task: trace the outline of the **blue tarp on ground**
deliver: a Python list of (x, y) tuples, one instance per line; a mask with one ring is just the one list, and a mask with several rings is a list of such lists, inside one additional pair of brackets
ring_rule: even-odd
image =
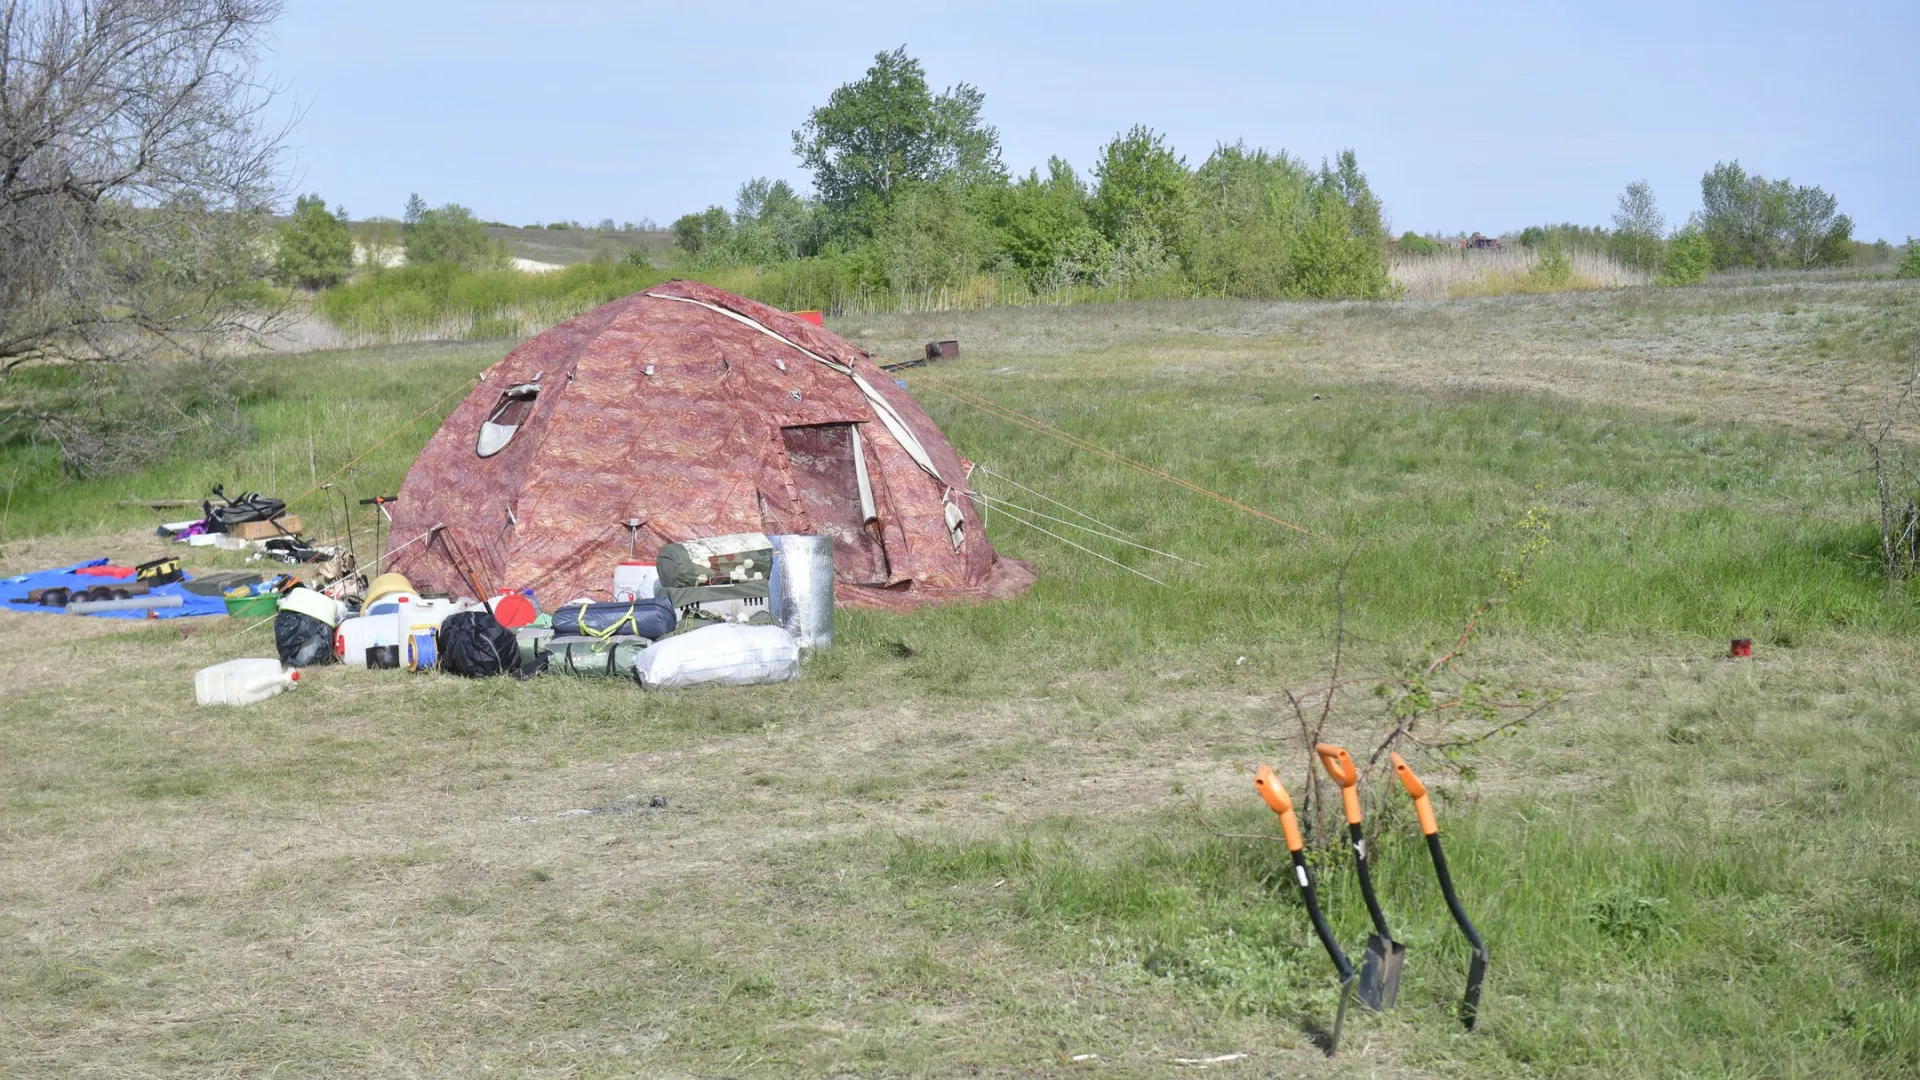
[[(45, 570), (0, 580), (0, 609), (18, 612), (53, 614), (64, 614), (64, 609), (23, 603), (10, 603), (17, 598), (24, 599), (30, 590), (56, 587), (81, 588), (118, 584), (114, 579), (77, 574), (73, 572), (83, 568), (106, 565), (110, 560), (101, 558), (58, 569)], [(143, 608), (98, 613), (90, 617), (129, 619), (145, 619), (151, 614), (161, 619), (227, 614), (223, 598), (200, 596), (186, 591), (181, 583), (173, 583), (150, 589), (149, 596), (179, 595), (183, 606), (151, 609)]]

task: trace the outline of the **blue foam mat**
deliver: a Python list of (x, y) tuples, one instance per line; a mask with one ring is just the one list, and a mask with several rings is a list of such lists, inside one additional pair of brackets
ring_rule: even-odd
[[(109, 559), (101, 558), (62, 568), (39, 571), (0, 580), (0, 610), (27, 613), (64, 615), (64, 608), (9, 602), (17, 598), (24, 599), (30, 590), (56, 587), (91, 588), (101, 585), (130, 584), (132, 579), (115, 579), (77, 574), (77, 570), (109, 564)], [(183, 599), (180, 607), (134, 609), (95, 613), (87, 617), (125, 619), (147, 619), (151, 610), (153, 617), (164, 619), (227, 614), (224, 598), (200, 596), (184, 590), (182, 582), (150, 588), (150, 596), (178, 595)]]

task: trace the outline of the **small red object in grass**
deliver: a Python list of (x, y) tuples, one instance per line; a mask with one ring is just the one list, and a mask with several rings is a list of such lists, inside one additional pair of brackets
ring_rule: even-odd
[(519, 629), (532, 623), (539, 613), (537, 608), (529, 598), (519, 593), (510, 593), (496, 599), (492, 605), (494, 617), (506, 629)]
[(818, 310), (801, 310), (790, 313), (816, 326), (823, 326), (824, 322), (823, 313)]
[(1731, 640), (1730, 657), (1736, 658), (1751, 657), (1752, 653), (1752, 639), (1738, 638)]

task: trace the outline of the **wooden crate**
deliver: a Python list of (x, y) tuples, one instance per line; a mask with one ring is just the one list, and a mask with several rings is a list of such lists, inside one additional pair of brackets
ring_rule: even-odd
[(286, 514), (272, 521), (258, 521), (242, 523), (234, 526), (229, 530), (230, 535), (243, 540), (261, 540), (290, 535), (296, 535), (301, 532), (302, 524), (298, 515)]

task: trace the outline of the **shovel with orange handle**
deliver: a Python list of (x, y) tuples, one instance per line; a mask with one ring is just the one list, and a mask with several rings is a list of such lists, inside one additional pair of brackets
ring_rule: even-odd
[(1405, 957), (1405, 946), (1393, 939), (1371, 880), (1363, 824), (1362, 807), (1358, 792), (1358, 771), (1348, 752), (1337, 746), (1321, 743), (1314, 748), (1326, 772), (1339, 787), (1360, 886), (1375, 931), (1369, 934), (1356, 993), (1363, 1004), (1377, 1012), (1394, 1006)]
[(1470, 1032), (1476, 1024), (1482, 987), (1489, 960), (1487, 949), (1458, 899), (1440, 841), (1437, 822), (1425, 786), (1396, 752), (1390, 755), (1395, 773), (1413, 800), (1421, 830), (1425, 837), (1444, 897), (1453, 917), (1473, 949), (1467, 983), (1459, 1018)]
[(1335, 1022), (1325, 1050), (1331, 1057), (1337, 1048), (1348, 1003), (1356, 981), (1354, 970), (1336, 940), (1319, 907), (1313, 878), (1306, 862), (1303, 839), (1291, 799), (1268, 764), (1260, 764), (1254, 783), (1264, 801), (1279, 817), (1284, 839), (1291, 855), (1295, 879), (1316, 932), (1338, 971), (1340, 982), (1339, 1000)]

